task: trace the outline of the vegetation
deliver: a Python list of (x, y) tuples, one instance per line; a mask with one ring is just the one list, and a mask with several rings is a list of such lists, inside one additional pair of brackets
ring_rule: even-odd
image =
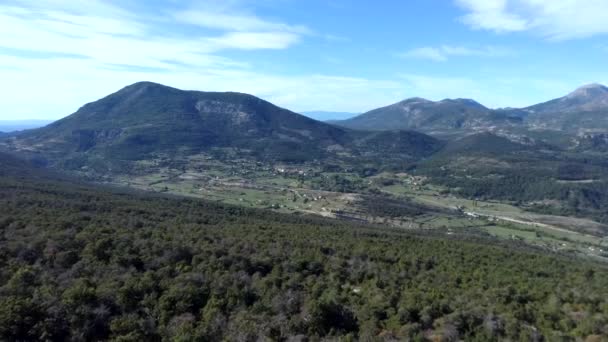
[(608, 163), (603, 155), (574, 153), (563, 151), (547, 150), (545, 145), (524, 145), (487, 133), (467, 137), (451, 144), (428, 160), (419, 165), (418, 172), (430, 177), (432, 182), (448, 188), (452, 193), (469, 198), (490, 199), (509, 201), (540, 212), (569, 216), (587, 217), (603, 223), (608, 223)]
[(491, 340), (589, 339), (608, 336), (608, 273), (602, 265), (535, 251), (517, 243), (504, 243), (466, 236), (447, 238), (423, 232), (407, 232), (336, 221), (228, 206), (198, 200), (121, 192), (60, 180), (52, 180), (42, 172), (28, 169), (18, 161), (6, 160), (0, 169), (0, 340), (102, 340), (133, 341), (171, 339), (176, 340), (285, 340), (289, 338), (332, 339)]

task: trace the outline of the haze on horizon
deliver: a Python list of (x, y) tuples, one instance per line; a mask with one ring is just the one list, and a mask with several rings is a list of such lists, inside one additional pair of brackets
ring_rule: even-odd
[(0, 106), (0, 120), (21, 119), (57, 119), (72, 113), (85, 103), (93, 101), (134, 82), (147, 80), (183, 89), (210, 91), (237, 91), (253, 94), (294, 111), (362, 112), (415, 96), (436, 100), (447, 98), (472, 98), (488, 107), (525, 106), (562, 96), (583, 84), (608, 82), (608, 74), (603, 67), (608, 51), (605, 37), (608, 32), (608, 1), (596, 0), (567, 1), (529, 0), (447, 0), (433, 3), (388, 1), (381, 6), (371, 1), (350, 2), (343, 0), (298, 2), (294, 0), (260, 2), (244, 0), (192, 2), (188, 4), (173, 2), (129, 3), (98, 0), (71, 2), (56, 0), (35, 1), (9, 0), (0, 5), (0, 29), (8, 34), (0, 35), (0, 89), (4, 94)]

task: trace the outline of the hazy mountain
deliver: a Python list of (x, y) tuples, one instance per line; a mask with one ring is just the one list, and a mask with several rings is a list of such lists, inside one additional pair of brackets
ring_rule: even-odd
[(498, 157), (504, 154), (514, 152), (534, 149), (529, 146), (511, 140), (505, 137), (498, 136), (489, 132), (482, 132), (484, 133), (473, 134), (451, 142), (441, 151), (441, 154), (455, 156), (453, 155), (475, 154), (480, 153), (493, 155)]
[(52, 120), (0, 120), (0, 132), (6, 133), (42, 127), (52, 122)]
[(608, 88), (599, 84), (589, 84), (581, 87), (563, 97), (528, 107), (522, 110), (527, 114), (526, 121), (531, 127), (573, 131), (579, 130), (588, 131), (600, 130), (605, 131), (608, 127)]
[(563, 97), (528, 107), (524, 109), (532, 114), (549, 113), (583, 112), (588, 111), (604, 110), (608, 109), (608, 87), (598, 84), (589, 84), (581, 87)]
[(485, 128), (501, 124), (509, 124), (520, 121), (519, 117), (511, 117), (507, 114), (497, 113), (473, 100), (467, 99), (447, 99), (435, 102), (420, 98), (411, 98), (391, 105), (376, 109), (348, 120), (337, 122), (335, 124), (353, 129), (374, 130), (410, 129), (430, 133), (441, 133), (456, 129), (472, 129)]
[(425, 134), (413, 131), (393, 130), (395, 131), (383, 131), (359, 132), (359, 138), (354, 140), (353, 144), (358, 150), (375, 156), (379, 158), (391, 158), (400, 157), (406, 159), (417, 159), (429, 156), (441, 149), (444, 145), (443, 142)]
[[(315, 120), (276, 106), (246, 93), (185, 91), (149, 82), (141, 82), (126, 87), (100, 100), (87, 104), (71, 115), (42, 128), (24, 132), (12, 138), (5, 138), (1, 145), (6, 149), (40, 156), (61, 167), (73, 169), (95, 165), (111, 169), (113, 163), (126, 161), (150, 159), (158, 157), (176, 158), (223, 149), (261, 160), (303, 161), (322, 158), (338, 151), (342, 153), (366, 153), (377, 148), (360, 143), (365, 134), (354, 132)], [(440, 145), (436, 139), (409, 132), (401, 135), (413, 134), (412, 141), (420, 140), (420, 151), (413, 145), (400, 145), (410, 150), (391, 150), (400, 155), (421, 156)]]
[(344, 112), (322, 111), (305, 111), (307, 112), (302, 112), (302, 114), (313, 119), (320, 121), (330, 121), (330, 122), (338, 120), (347, 120), (360, 114), (358, 113)]
[(546, 102), (524, 108), (513, 108), (489, 109), (473, 100), (467, 99), (448, 99), (435, 102), (420, 98), (412, 98), (384, 107), (373, 110), (350, 119), (331, 122), (337, 125), (353, 129), (372, 130), (410, 129), (432, 134), (444, 135), (465, 132), (508, 130), (514, 127), (533, 129), (557, 130), (568, 132), (581, 132), (598, 131), (602, 132), (608, 130), (608, 87), (598, 84), (591, 84), (580, 87), (566, 96)]

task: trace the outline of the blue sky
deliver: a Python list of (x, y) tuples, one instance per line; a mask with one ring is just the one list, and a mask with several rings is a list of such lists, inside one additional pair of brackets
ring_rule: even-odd
[(295, 111), (316, 110), (362, 112), (415, 96), (436, 100), (447, 98), (473, 98), (489, 107), (524, 106), (564, 95), (580, 85), (593, 82), (608, 83), (608, 0), (386, 0), (382, 1), (310, 0), (113, 1), (109, 0), (3, 0), (0, 6), (0, 119), (56, 119), (72, 113), (85, 103), (98, 99), (128, 84), (143, 80), (153, 81), (184, 89), (216, 91), (239, 91), (253, 94)]

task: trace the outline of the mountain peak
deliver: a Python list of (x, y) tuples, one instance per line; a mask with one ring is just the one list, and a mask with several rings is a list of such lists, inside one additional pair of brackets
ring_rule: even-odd
[(571, 93), (566, 96), (566, 98), (580, 98), (582, 97), (587, 98), (599, 96), (608, 96), (608, 87), (598, 83), (593, 83), (591, 84), (583, 85), (575, 90)]
[(464, 105), (470, 107), (486, 108), (484, 106), (478, 102), (472, 99), (464, 98), (457, 98), (455, 99), (445, 99), (439, 102), (444, 103), (451, 103)]
[(410, 97), (412, 98), (408, 98), (398, 103), (403, 104), (409, 104), (426, 103), (433, 103), (433, 101), (428, 100), (424, 98), (418, 97)]
[(157, 83), (148, 81), (140, 81), (124, 87), (124, 88), (120, 89), (117, 93), (135, 93), (142, 94), (151, 91), (181, 91), (181, 90)]
[(585, 85), (584, 85), (578, 88), (577, 90), (593, 89), (597, 89), (608, 90), (608, 87), (605, 86), (599, 83), (593, 83)]

